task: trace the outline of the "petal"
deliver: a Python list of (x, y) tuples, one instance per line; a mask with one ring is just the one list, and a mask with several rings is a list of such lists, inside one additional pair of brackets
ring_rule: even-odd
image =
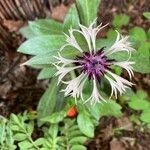
[(133, 68), (131, 65), (136, 63), (134, 62), (128, 61), (124, 61), (122, 62), (115, 62), (112, 64), (119, 66), (123, 68), (128, 72), (130, 79), (131, 79), (133, 75), (134, 77)]
[(82, 74), (75, 78), (69, 81), (65, 82), (62, 83), (67, 84), (67, 87), (63, 90), (61, 91), (65, 92), (65, 96), (69, 96), (70, 95), (76, 99), (77, 98), (82, 95), (82, 93), (85, 82), (87, 79), (86, 75), (82, 73)]
[(61, 49), (61, 50), (65, 48), (65, 47), (69, 45), (76, 48), (78, 50), (82, 53), (83, 51), (77, 42), (73, 34), (73, 29), (70, 29), (69, 32), (69, 37), (66, 33), (65, 35), (67, 39), (66, 40), (68, 44), (65, 44)]
[(107, 55), (107, 56), (120, 51), (124, 51), (129, 52), (127, 53), (131, 55), (131, 52), (136, 50), (132, 48), (131, 45), (131, 44), (128, 40), (128, 36), (124, 36), (124, 37), (120, 35), (120, 34), (117, 30), (116, 33), (117, 31), (117, 36), (116, 40), (112, 46), (106, 51), (105, 52), (104, 54)]
[(61, 67), (55, 64), (54, 64), (58, 71), (57, 71), (55, 75), (58, 76), (59, 76), (58, 79), (58, 85), (60, 82), (60, 80), (61, 82), (63, 78), (69, 73), (74, 70), (82, 67), (83, 66), (69, 67), (62, 67), (61, 65)]
[(90, 36), (88, 32), (86, 27), (81, 25), (82, 24), (79, 25), (82, 31), (74, 29), (74, 31), (78, 32), (83, 35), (87, 42), (89, 49), (90, 52), (92, 52), (91, 41)]
[(128, 88), (133, 85), (132, 83), (121, 77), (107, 70), (106, 72), (114, 78), (115, 79), (113, 79), (109, 77), (105, 74), (105, 77), (109, 82), (111, 86), (111, 94), (110, 98), (113, 94), (114, 92), (116, 99), (117, 97), (117, 91), (119, 91), (121, 95), (124, 91), (125, 93), (126, 88)]
[(69, 59), (62, 57), (60, 53), (57, 54), (60, 56), (54, 56), (54, 59), (55, 57), (58, 61), (57, 60), (56, 64), (63, 64), (63, 67), (70, 64), (77, 62), (77, 60), (71, 59)]
[(79, 30), (73, 29), (73, 30), (82, 34), (86, 40), (89, 48), (89, 51), (92, 52), (92, 48), (93, 48), (95, 53), (96, 51), (96, 36), (99, 31), (108, 25), (108, 24), (105, 25), (101, 27), (102, 23), (98, 26), (95, 28), (92, 26), (94, 25), (96, 20), (94, 20), (90, 25), (89, 27), (84, 26), (80, 24), (79, 27), (80, 25), (81, 31)]
[[(94, 76), (93, 83), (93, 90), (91, 96), (83, 103), (87, 103), (89, 100), (91, 103), (92, 104), (96, 104), (98, 101), (98, 103), (102, 103), (103, 100), (105, 103), (106, 101), (100, 94), (98, 90), (96, 82), (96, 78)], [(101, 101), (101, 100), (102, 100), (102, 101)]]

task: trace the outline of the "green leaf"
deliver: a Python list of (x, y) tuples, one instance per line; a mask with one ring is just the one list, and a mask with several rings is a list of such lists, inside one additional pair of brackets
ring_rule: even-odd
[(114, 27), (122, 28), (121, 27), (128, 24), (130, 19), (130, 17), (125, 14), (117, 14), (117, 16), (116, 14), (112, 23)]
[(44, 145), (46, 141), (46, 138), (38, 138), (38, 139), (34, 141), (34, 144), (37, 146)]
[(87, 150), (87, 148), (85, 146), (81, 145), (73, 145), (70, 150)]
[(140, 118), (143, 122), (150, 123), (150, 110), (146, 110), (144, 111), (143, 111), (140, 117)]
[(107, 103), (99, 104), (100, 106), (100, 114), (101, 118), (103, 116), (111, 116), (118, 117), (122, 115), (121, 108), (121, 106), (114, 101), (112, 100), (108, 100)]
[(139, 27), (136, 27), (132, 28), (129, 32), (132, 39), (136, 41), (134, 42), (136, 42), (139, 43), (137, 42), (143, 43), (141, 42), (146, 41), (147, 37), (145, 32), (143, 28)]
[(150, 20), (150, 12), (145, 12), (144, 11), (143, 16)]
[(56, 71), (56, 69), (53, 65), (53, 67), (43, 68), (38, 75), (37, 79), (47, 79), (53, 77)]
[[(59, 52), (55, 51), (54, 52), (50, 52), (45, 54), (38, 55), (31, 58), (31, 59), (24, 63), (24, 65), (26, 65), (30, 66), (34, 68), (48, 68), (52, 67), (52, 63), (55, 63), (56, 61), (55, 57), (53, 57), (58, 55), (57, 53)], [(61, 52), (60, 52), (63, 57), (68, 58), (75, 58), (75, 56), (79, 54), (79, 51), (75, 50), (69, 49), (71, 47), (69, 47), (65, 49)]]
[(6, 131), (5, 133), (6, 127), (5, 121), (4, 123), (2, 119), (2, 122), (0, 117), (0, 144), (3, 144), (4, 140), (5, 142)]
[(128, 104), (130, 107), (131, 108), (135, 110), (143, 110), (148, 109), (150, 105), (148, 101), (141, 99), (133, 99), (135, 100), (130, 100), (132, 101), (128, 102)]
[(138, 90), (136, 93), (137, 98), (139, 99), (143, 99), (147, 98), (147, 93), (146, 92), (142, 90)]
[(67, 33), (68, 33), (68, 31), (71, 27), (77, 29), (79, 28), (79, 18), (77, 10), (74, 4), (73, 4), (69, 10), (69, 11), (66, 16), (64, 22), (64, 27), (63, 31)]
[(24, 42), (18, 49), (19, 52), (32, 55), (45, 54), (49, 52), (57, 52), (65, 43), (65, 39), (64, 35), (42, 35), (44, 36), (40, 36), (32, 38)]
[(72, 145), (77, 144), (84, 144), (88, 138), (84, 136), (78, 136), (76, 137), (75, 137), (70, 140), (69, 139), (69, 144), (74, 144)]
[(30, 124), (29, 122), (26, 128), (27, 131), (29, 135), (31, 135), (34, 129), (34, 122), (30, 122)]
[(107, 31), (107, 35), (108, 39), (116, 39), (117, 33), (117, 32), (112, 29), (109, 29), (108, 33)]
[(81, 24), (84, 24), (82, 25), (88, 26), (96, 19), (97, 15), (97, 10), (99, 6), (101, 0), (76, 0), (76, 3), (78, 10), (79, 15), (81, 20)]
[(78, 136), (83, 136), (83, 134), (79, 129), (77, 125), (77, 129), (73, 130), (69, 130), (71, 131), (67, 130), (69, 131), (70, 135), (69, 133), (70, 140), (71, 139)]
[(24, 63), (24, 65), (33, 66), (31, 67), (38, 68), (45, 68), (52, 67), (52, 65), (51, 67), (52, 63), (56, 62), (56, 59), (53, 57), (57, 55), (57, 52), (50, 52), (50, 53), (38, 55), (33, 57), (29, 60)]
[(19, 131), (19, 126), (17, 125), (12, 125), (11, 124), (10, 129), (15, 131)]
[(139, 48), (137, 52), (134, 52), (132, 57), (131, 60), (135, 61), (135, 64), (133, 65), (134, 69), (136, 72), (145, 73), (150, 73), (150, 43), (146, 42), (144, 42)]
[(18, 133), (13, 136), (14, 140), (18, 141), (22, 141), (28, 138), (26, 134), (22, 133)]
[(150, 39), (150, 28), (147, 33), (148, 39)]
[(112, 43), (113, 45), (114, 39), (115, 38), (111, 39), (113, 38), (105, 39), (107, 38), (100, 38), (102, 39), (97, 39), (96, 42), (96, 48), (99, 49), (103, 47), (107, 47), (107, 48), (111, 47)]
[(51, 124), (49, 129), (48, 132), (53, 139), (57, 138), (58, 132), (59, 131), (58, 128), (58, 124)]
[(99, 104), (93, 105), (92, 105), (89, 103), (87, 103), (87, 107), (90, 113), (93, 117), (94, 118), (97, 120), (99, 120), (100, 116), (100, 105)]
[(87, 113), (85, 109), (82, 110), (81, 109), (78, 115), (77, 120), (77, 121), (79, 128), (83, 134), (84, 134), (89, 137), (94, 137), (94, 126), (92, 121)]
[(18, 125), (21, 125), (21, 123), (19, 119), (19, 117), (14, 114), (11, 114), (10, 118), (12, 122)]
[(31, 29), (30, 26), (26, 26), (22, 27), (19, 31), (24, 37), (28, 39), (31, 38), (35, 37), (36, 36)]
[(41, 121), (53, 123), (53, 124), (58, 123), (63, 120), (66, 115), (66, 112), (62, 111), (60, 112), (56, 112), (51, 115), (45, 117), (41, 119)]
[(26, 150), (33, 147), (33, 145), (28, 141), (23, 141), (19, 143), (18, 144), (20, 148), (20, 150)]
[(50, 19), (40, 19), (35, 21), (31, 21), (30, 20), (29, 25), (31, 29), (34, 33), (34, 34), (39, 36), (42, 35), (49, 35), (62, 34), (63, 28), (63, 27), (62, 23), (60, 23), (54, 20)]
[(48, 88), (41, 98), (37, 108), (38, 117), (37, 115), (38, 119), (39, 120), (44, 117), (50, 115), (53, 111), (54, 110), (57, 98), (57, 94), (58, 88), (57, 83), (57, 79), (52, 79), (52, 80)]

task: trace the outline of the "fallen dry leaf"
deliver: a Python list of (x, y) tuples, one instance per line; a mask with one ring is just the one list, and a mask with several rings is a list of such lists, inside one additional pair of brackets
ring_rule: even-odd
[(24, 22), (21, 20), (17, 21), (13, 20), (3, 20), (3, 22), (4, 26), (8, 28), (9, 32), (16, 32), (23, 26)]
[(64, 6), (66, 5), (62, 4), (56, 7), (52, 10), (51, 17), (56, 20), (63, 22), (64, 18), (68, 11), (69, 7), (70, 6)]
[(117, 119), (117, 128), (121, 128), (121, 129), (129, 131), (133, 131), (133, 125), (131, 121), (130, 122), (129, 117), (125, 116), (123, 116)]
[(112, 124), (109, 125), (105, 128), (101, 130), (103, 139), (106, 140), (111, 139), (109, 138), (113, 136), (113, 131)]
[(110, 143), (110, 150), (126, 150), (122, 142), (115, 138), (113, 138), (113, 139)]

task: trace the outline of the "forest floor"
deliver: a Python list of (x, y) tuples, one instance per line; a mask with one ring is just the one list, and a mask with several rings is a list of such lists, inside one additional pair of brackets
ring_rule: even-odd
[[(25, 66), (20, 66), (20, 64), (26, 61), (30, 57), (16, 52), (17, 46), (24, 40), (21, 36), (18, 31), (27, 21), (18, 20), (6, 19), (8, 20), (3, 19), (2, 21), (9, 34), (11, 39), (9, 43), (10, 47), (6, 48), (6, 50), (0, 50), (0, 115), (7, 116), (11, 113), (19, 113), (25, 110), (36, 110), (36, 107), (40, 98), (47, 86), (48, 81), (46, 80), (37, 81), (36, 77), (39, 71)], [(125, 107), (123, 107), (124, 114), (121, 118), (116, 119), (112, 117), (105, 117), (101, 118), (99, 125), (95, 132), (95, 137), (86, 143), (88, 150), (150, 150), (150, 130), (145, 127), (141, 126), (137, 126), (129, 120), (129, 110)], [(127, 0), (102, 0), (99, 10), (98, 15), (98, 23), (103, 22), (104, 24), (109, 22), (111, 28), (111, 23), (114, 14), (121, 13), (126, 13), (131, 17), (129, 25), (122, 29), (128, 32), (128, 28), (135, 26), (140, 26), (147, 30), (150, 25), (147, 21), (141, 14), (145, 11), (149, 11), (150, 9), (149, 0), (132, 0), (128, 2)], [(143, 74), (135, 73), (134, 81), (136, 85), (136, 89), (141, 89), (145, 90), (150, 97), (150, 74)], [(70, 1), (69, 4), (61, 4), (53, 8), (50, 16), (58, 20), (62, 21), (72, 1)], [(114, 130), (119, 128), (123, 128), (120, 131)]]

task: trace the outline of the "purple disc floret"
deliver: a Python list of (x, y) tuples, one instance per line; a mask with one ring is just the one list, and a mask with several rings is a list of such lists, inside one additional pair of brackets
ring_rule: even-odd
[(104, 47), (102, 48), (98, 51), (96, 53), (92, 52), (93, 53), (87, 52), (83, 53), (83, 56), (81, 57), (77, 56), (76, 60), (77, 58), (78, 62), (76, 64), (76, 65), (80, 65), (82, 66), (81, 71), (86, 74), (87, 74), (89, 79), (93, 79), (95, 76), (97, 80), (100, 81), (101, 76), (104, 75), (104, 74), (106, 70), (110, 70), (110, 66), (111, 66), (114, 60), (110, 59), (108, 59), (104, 54), (104, 50), (103, 52)]

